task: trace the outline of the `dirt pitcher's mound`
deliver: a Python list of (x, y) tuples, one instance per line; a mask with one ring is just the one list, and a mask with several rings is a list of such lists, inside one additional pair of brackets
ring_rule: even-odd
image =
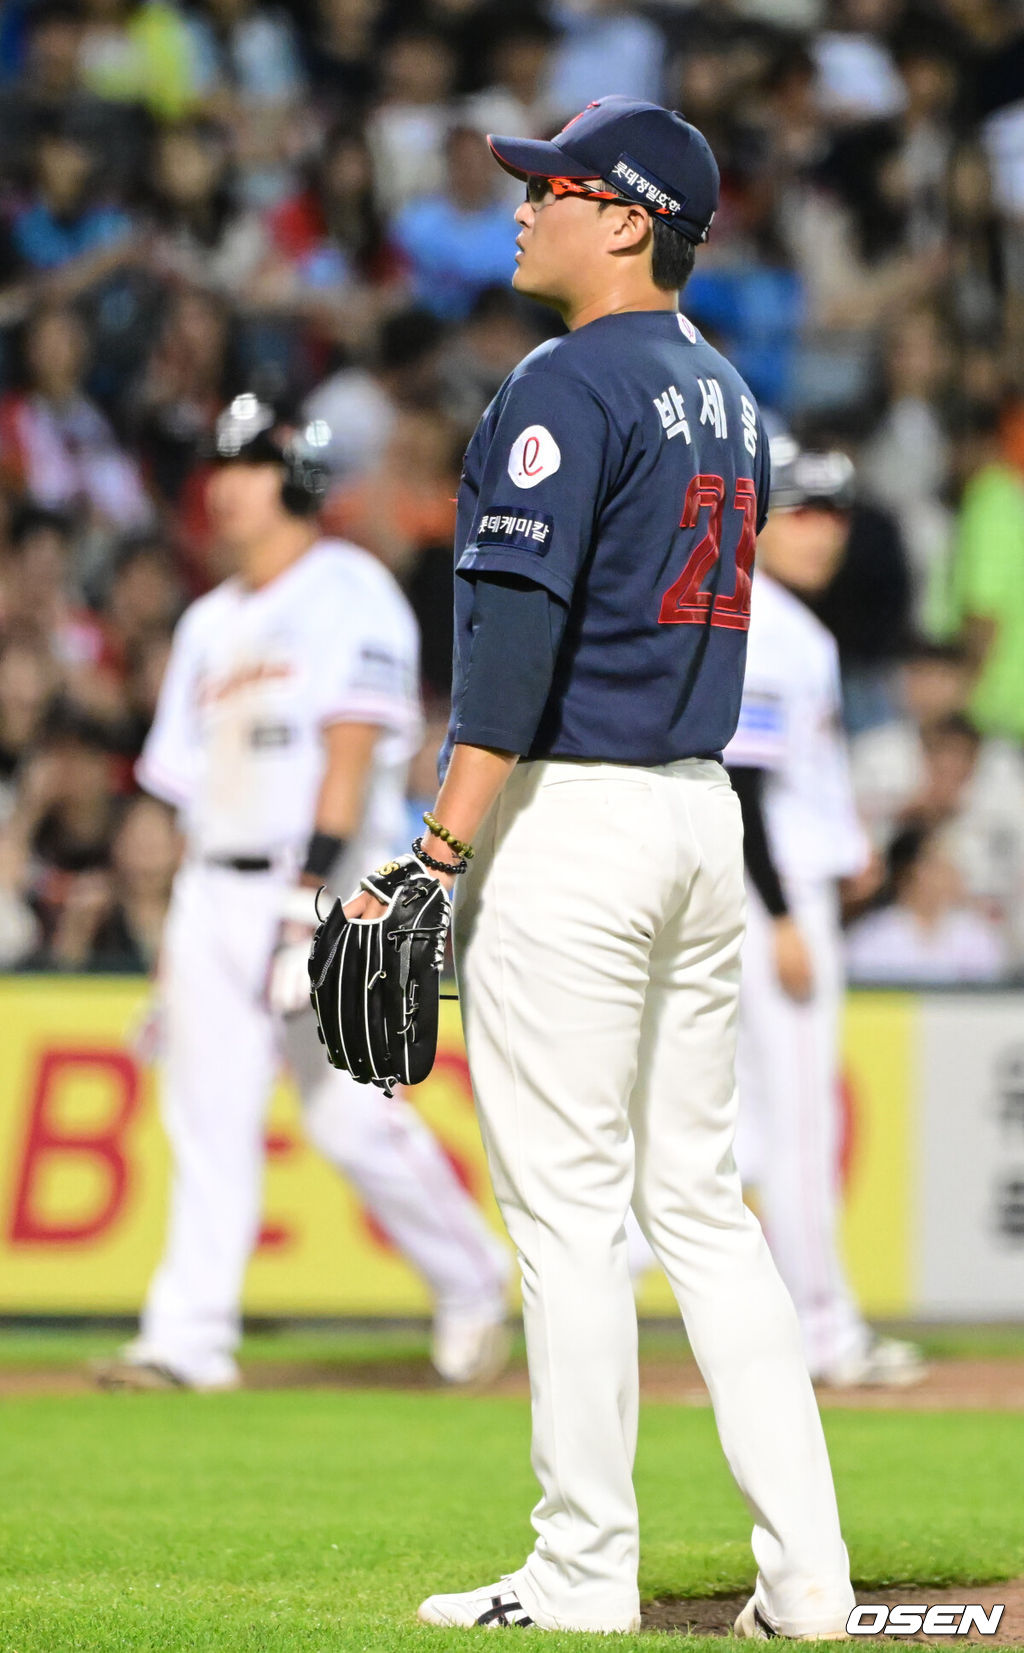
[[(909, 1585), (857, 1592), (857, 1603), (877, 1605), (911, 1604), (922, 1609), (926, 1606), (979, 1604), (988, 1612), (997, 1602), (1005, 1607), (997, 1632), (993, 1635), (981, 1635), (975, 1627), (965, 1635), (956, 1635), (956, 1642), (968, 1641), (999, 1645), (1024, 1645), (1024, 1579), (1017, 1579), (1001, 1585), (961, 1586), (951, 1589)], [(726, 1636), (747, 1599), (745, 1595), (689, 1600), (662, 1600), (646, 1604), (641, 1615), (644, 1630), (707, 1636)], [(929, 1637), (923, 1634), (895, 1636), (887, 1632), (882, 1636), (866, 1636), (863, 1646), (885, 1645), (895, 1640), (949, 1645), (949, 1633)]]

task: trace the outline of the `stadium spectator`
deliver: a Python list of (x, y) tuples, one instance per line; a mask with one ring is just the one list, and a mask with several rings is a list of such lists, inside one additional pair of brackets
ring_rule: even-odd
[(967, 787), (976, 773), (982, 746), (981, 737), (974, 725), (964, 716), (955, 713), (934, 723), (922, 732), (922, 768), (917, 788), (910, 792), (898, 813), (897, 822), (902, 826), (930, 830), (950, 823), (963, 807)]
[(367, 124), (367, 136), (373, 154), (383, 210), (391, 214), (409, 201), (431, 193), (441, 186), (444, 166), (444, 139), (453, 118), (450, 102), (456, 70), (455, 55), (442, 33), (422, 28), (408, 29), (392, 37), (382, 52), (381, 94)]
[(15, 806), (19, 774), (39, 739), (57, 693), (59, 676), (49, 652), (28, 634), (15, 631), (0, 642), (0, 829), (6, 823)]
[(15, 803), (0, 839), (0, 867), (11, 888), (18, 890), (34, 911), (45, 946), (59, 921), (65, 903), (72, 895), (84, 907), (97, 892), (96, 875), (108, 866), (111, 838), (117, 812), (116, 791), (117, 768), (106, 729), (90, 717), (57, 705), (35, 749), (20, 770)]
[(81, 874), (73, 880), (55, 921), (46, 949), (37, 962), (48, 968), (113, 972), (150, 972), (154, 968), (169, 902), (171, 884), (180, 854), (180, 843), (169, 808), (152, 797), (138, 796), (127, 803), (113, 830), (109, 871)]
[(819, 73), (818, 95), (823, 108), (835, 119), (852, 122), (886, 119), (903, 113), (908, 99), (886, 37), (899, 12), (898, 0), (842, 0), (834, 9), (834, 26), (820, 33), (814, 47)]
[(508, 280), (515, 267), (516, 230), (499, 170), (495, 166), (482, 136), (472, 128), (452, 127), (445, 140), (446, 175), (440, 191), (409, 203), (396, 215), (394, 230), (396, 244), (408, 263), (413, 299), (441, 318), (459, 320), (468, 314), (477, 295), (490, 284)]
[(969, 904), (957, 871), (938, 833), (910, 829), (895, 842), (890, 853), (893, 900), (857, 922), (847, 937), (847, 965), (852, 980), (871, 983), (929, 985), (962, 982), (996, 982), (1005, 972), (1005, 953), (997, 927)]
[(557, 31), (549, 19), (540, 12), (529, 10), (493, 19), (497, 30), (490, 42), (486, 55), (486, 72), (483, 86), (463, 101), (463, 118), (480, 132), (495, 132), (526, 137), (542, 136), (557, 128), (559, 123), (547, 83), (547, 71), (552, 43), (557, 37)]
[(974, 99), (999, 205), (1006, 218), (1019, 220), (1024, 213), (1024, 26), (1018, 8), (992, 0), (979, 0), (964, 10), (963, 21), (974, 30), (978, 55)]
[(117, 552), (103, 604), (103, 616), (111, 650), (123, 671), (129, 657), (153, 634), (164, 634), (172, 629), (184, 606), (184, 593), (172, 550), (157, 536), (147, 534), (127, 538)]
[(898, 662), (904, 655), (909, 634), (912, 586), (908, 562), (898, 524), (890, 512), (859, 498), (851, 514), (846, 555), (831, 584), (811, 606), (838, 639), (844, 691), (844, 720), (851, 735), (887, 720), (891, 714), (891, 677)]
[(117, 675), (100, 620), (83, 602), (74, 582), (72, 525), (69, 519), (59, 513), (29, 506), (20, 511), (12, 526), (7, 554), (0, 575), (0, 624), (4, 638), (28, 639), (49, 657), (58, 673), (62, 698), (102, 719), (116, 716), (118, 695)]
[(71, 308), (49, 305), (36, 312), (27, 325), (24, 342), (24, 388), (0, 399), (0, 474), (4, 483), (37, 504), (52, 510), (80, 511), (86, 524), (117, 530), (145, 524), (153, 512), (136, 462), (118, 441), (108, 419), (83, 388), (91, 346), (82, 320)]
[[(760, 164), (773, 173), (787, 189), (798, 179), (809, 180), (829, 149), (828, 130), (817, 95), (817, 70), (809, 48), (801, 39), (788, 37), (774, 43), (761, 75), (747, 116), (757, 142)], [(722, 120), (721, 102), (712, 59), (703, 81), (698, 86), (700, 101), (708, 105), (713, 119)]]
[(24, 57), (18, 76), (0, 86), (0, 149), (10, 176), (22, 184), (29, 175), (38, 136), (70, 119), (75, 130), (90, 133), (100, 153), (105, 177), (124, 171), (123, 142), (128, 135), (137, 136), (138, 122), (85, 90), (81, 81), (80, 56), (83, 22), (80, 7), (71, 0), (42, 0), (25, 13)]
[(442, 361), (441, 381), (445, 407), (462, 427), (472, 428), (507, 376), (542, 337), (537, 313), (528, 307), (505, 285), (484, 288), (478, 295), (466, 320), (454, 335)]
[(132, 220), (120, 207), (103, 199), (99, 187), (99, 156), (93, 132), (83, 118), (68, 111), (38, 131), (31, 159), (33, 187), (24, 203), (13, 212), (10, 231), (11, 247), (17, 262), (14, 279), (45, 286), (52, 297), (68, 299), (93, 289), (127, 261), (132, 251), (131, 236)]
[(897, 822), (924, 785), (926, 758), (925, 743), (936, 729), (965, 713), (970, 691), (971, 676), (966, 653), (956, 645), (919, 640), (911, 644), (895, 680), (892, 713), (887, 720), (855, 736), (851, 743), (851, 770), (859, 812), (877, 847), (882, 847), (893, 837)]
[(40, 924), (25, 894), (24, 857), (6, 834), (0, 831), (0, 969), (8, 970), (22, 967), (37, 948), (41, 935)]
[(0, 139), (8, 159), (17, 165), (19, 144), (35, 137), (40, 126), (49, 126), (56, 117), (65, 113), (80, 93), (79, 63), (82, 23), (79, 8), (70, 0), (47, 0), (29, 10), (24, 20), (23, 56), (17, 79), (7, 81), (0, 95)]
[(903, 677), (916, 712), (916, 725), (872, 731), (853, 744), (854, 789), (875, 843), (881, 849), (907, 831), (942, 831), (945, 852), (976, 909), (998, 925), (1007, 959), (1017, 968), (1024, 964), (1024, 769), (1017, 751), (1005, 743), (982, 740), (974, 726), (957, 710), (946, 710), (964, 700), (969, 680), (962, 655), (953, 650), (936, 648), (930, 656), (923, 648)]
[(153, 627), (127, 645), (124, 652), (121, 714), (116, 730), (119, 752), (128, 770), (140, 754), (155, 713), (159, 692), (170, 651), (172, 630)]
[(361, 128), (346, 122), (336, 124), (326, 135), (316, 164), (310, 167), (306, 186), (281, 203), (267, 220), (272, 250), (259, 278), (258, 293), (261, 306), (302, 318), (326, 339), (357, 349), (403, 292), (405, 267), (379, 209), (372, 153)]
[(212, 122), (197, 118), (166, 128), (158, 137), (152, 172), (152, 241), (149, 261), (158, 276), (219, 294), (244, 306), (253, 279), (267, 255), (268, 239), (259, 214), (236, 205), (232, 189), (230, 151), (225, 132)]
[(747, 77), (737, 60), (737, 55), (726, 39), (714, 35), (703, 38), (699, 35), (684, 44), (680, 59), (674, 62), (671, 69), (672, 83), (679, 88), (672, 102), (688, 111), (688, 117), (708, 138), (725, 172), (725, 185), (716, 220), (727, 241), (731, 233), (732, 188), (750, 181), (742, 165), (737, 166), (738, 134), (741, 124), (737, 110), (745, 105), (745, 115), (753, 114), (748, 99)]
[[(1009, 237), (994, 203), (991, 176), (981, 145), (969, 138), (960, 144), (952, 156), (948, 172), (950, 277), (949, 300), (956, 325), (970, 345), (999, 336)], [(987, 393), (979, 386), (972, 394), (980, 402)], [(972, 387), (964, 385), (969, 395)]]
[(869, 496), (894, 515), (908, 556), (912, 582), (912, 622), (923, 630), (934, 605), (934, 591), (948, 577), (948, 556), (953, 524), (946, 502), (951, 470), (951, 445), (942, 402), (949, 394), (954, 366), (953, 346), (948, 326), (932, 307), (922, 306), (907, 311), (890, 325), (883, 338), (882, 368), (885, 385), (884, 404), (873, 434), (860, 453), (859, 473)]
[(552, 54), (548, 83), (548, 96), (562, 120), (579, 111), (591, 101), (611, 93), (620, 93), (633, 98), (659, 101), (667, 46), (661, 30), (647, 17), (616, 0), (561, 0), (551, 10), (554, 20), (564, 32)]
[(170, 507), (176, 506), (193, 468), (199, 443), (211, 434), (218, 410), (225, 404), (232, 368), (232, 310), (218, 294), (186, 287), (172, 294), (164, 306), (156, 339), (127, 398), (128, 415), (148, 481), (157, 498)]
[(189, 20), (195, 74), (194, 89), (206, 112), (230, 129), (244, 199), (252, 205), (265, 205), (280, 199), (290, 184), (290, 163), (302, 139), (298, 118), (308, 85), (295, 28), (286, 11), (261, 5), (252, 0), (205, 0), (204, 13)]
[(981, 731), (1024, 742), (1024, 416), (1016, 405), (1007, 405), (1001, 413), (979, 414), (978, 425), (982, 461), (967, 483), (960, 508), (953, 571), (952, 622), (961, 632), (978, 675), (971, 701), (971, 714)]
[(442, 326), (430, 312), (412, 308), (397, 312), (382, 324), (374, 355), (366, 365), (353, 364), (330, 376), (312, 392), (305, 405), (306, 418), (322, 420), (332, 432), (326, 454), (333, 475), (341, 482), (372, 467), (390, 436), (399, 407), (417, 407), (437, 400), (446, 335)]
[(895, 50), (906, 99), (899, 144), (895, 157), (907, 206), (907, 239), (912, 246), (924, 248), (940, 243), (949, 232), (948, 178), (955, 139), (955, 108), (959, 89), (955, 63), (941, 38), (918, 30)]
[(141, 106), (157, 119), (176, 119), (184, 115), (194, 102), (196, 89), (193, 58), (187, 29), (180, 11), (165, 0), (84, 0), (85, 27), (81, 50), (83, 83), (99, 97), (114, 102)]
[(317, 104), (324, 110), (328, 121), (336, 120), (339, 108), (350, 118), (360, 118), (377, 96), (379, 89), (379, 42), (380, 0), (317, 0), (313, 27), (305, 42), (306, 66)]
[(434, 545), (450, 547), (455, 525), (455, 500), (464, 436), (439, 407), (398, 409), (387, 441), (375, 465), (330, 495), (323, 517), (327, 528), (372, 550), (400, 578), (409, 573), (421, 552)]
[(786, 413), (794, 408), (794, 378), (799, 338), (806, 320), (807, 304), (804, 283), (778, 233), (777, 200), (768, 180), (759, 176), (733, 188), (729, 240), (723, 256), (700, 266), (686, 284), (686, 311), (699, 326), (711, 329), (765, 407)]
[(948, 245), (917, 248), (909, 243), (907, 209), (899, 168), (891, 163), (897, 138), (890, 126), (859, 127), (834, 135), (828, 153), (810, 176), (788, 191), (783, 223), (787, 246), (805, 285), (807, 330), (797, 400), (805, 410), (869, 404), (874, 368), (883, 325), (904, 307), (936, 296), (949, 270)]

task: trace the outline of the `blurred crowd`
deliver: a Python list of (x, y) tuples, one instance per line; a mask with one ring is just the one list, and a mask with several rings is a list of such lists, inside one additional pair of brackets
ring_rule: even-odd
[[(846, 559), (819, 610), (839, 640), (858, 796), (888, 874), (880, 897), (850, 929), (850, 965), (860, 979), (995, 980), (1024, 975), (1024, 20), (1024, 0), (155, 0), (10, 0), (0, 11), (0, 967), (138, 969), (151, 965), (177, 851), (173, 821), (134, 790), (131, 766), (149, 724), (176, 615), (226, 572), (206, 522), (201, 444), (224, 400), (244, 387), (332, 429), (327, 527), (368, 547), (397, 574), (420, 617), (431, 740), (445, 722), (451, 640), (451, 538), (461, 451), (479, 414), (518, 359), (557, 324), (509, 289), (519, 188), (489, 160), (484, 132), (547, 136), (591, 99), (613, 91), (670, 103), (706, 132), (722, 164), (723, 202), (683, 303), (689, 315), (737, 362), (774, 424), (851, 452), (860, 476)], [(427, 744), (412, 785), (428, 792), (433, 747)]]

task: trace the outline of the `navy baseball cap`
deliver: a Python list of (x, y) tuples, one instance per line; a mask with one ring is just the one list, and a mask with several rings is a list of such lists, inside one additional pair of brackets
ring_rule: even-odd
[(706, 138), (680, 114), (653, 103), (634, 100), (621, 95), (610, 95), (591, 103), (550, 141), (488, 135), (488, 144), (503, 169), (524, 180), (531, 176), (585, 180), (600, 179), (626, 199), (637, 201), (694, 244), (706, 240), (719, 199), (719, 170)]

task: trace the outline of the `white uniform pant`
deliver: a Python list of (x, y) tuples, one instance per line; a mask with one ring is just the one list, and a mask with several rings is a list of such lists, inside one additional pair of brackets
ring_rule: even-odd
[(850, 1292), (838, 1251), (839, 1157), (838, 1039), (843, 987), (841, 940), (835, 884), (824, 881), (786, 888), (792, 914), (809, 947), (814, 971), (814, 997), (802, 1004), (786, 995), (776, 973), (771, 920), (755, 891), (749, 890), (747, 932), (743, 950), (738, 1068), (740, 1096), (737, 1159), (745, 1185), (756, 1186), (763, 1223), (775, 1260), (797, 1307), (809, 1369), (816, 1376), (865, 1349), (870, 1335)]
[[(164, 1116), (174, 1162), (166, 1251), (150, 1287), (142, 1318), (141, 1345), (148, 1357), (164, 1360), (195, 1382), (218, 1380), (240, 1336), (240, 1302), (246, 1266), (257, 1240), (261, 1213), (266, 1108), (282, 1055), (282, 1025), (266, 1008), (264, 994), (269, 962), (278, 929), (283, 883), (275, 874), (245, 873), (193, 862), (184, 864), (175, 881), (162, 958), (165, 1027)], [(283, 1049), (300, 1091), (306, 1132), (319, 1151), (350, 1179), (379, 1224), (430, 1285), (440, 1309), (457, 1312), (502, 1302), (507, 1268), (504, 1249), (457, 1178), (433, 1136), (411, 1106), (328, 1067), (310, 1010), (285, 1020)]]
[[(631, 1201), (680, 1304), (693, 1350), (709, 1387), (725, 1455), (754, 1517), (759, 1602), (772, 1621), (790, 1632), (843, 1624), (853, 1602), (823, 1433), (801, 1352), (797, 1320), (755, 1218), (744, 1205), (731, 1151), (736, 1113), (734, 1057), (743, 901), (740, 808), (720, 764), (695, 760), (652, 769), (556, 762), (520, 763), (487, 818), (455, 908), (456, 950), (469, 1060), (494, 1187), (520, 1259), (533, 1409), (533, 1465), (542, 1493), (533, 1515), (537, 1544), (515, 1579), (526, 1610), (544, 1627), (630, 1628), (638, 1612), (638, 1519), (632, 1479), (638, 1408), (636, 1321), (624, 1227)], [(701, 1498), (679, 1464), (679, 1497)]]

